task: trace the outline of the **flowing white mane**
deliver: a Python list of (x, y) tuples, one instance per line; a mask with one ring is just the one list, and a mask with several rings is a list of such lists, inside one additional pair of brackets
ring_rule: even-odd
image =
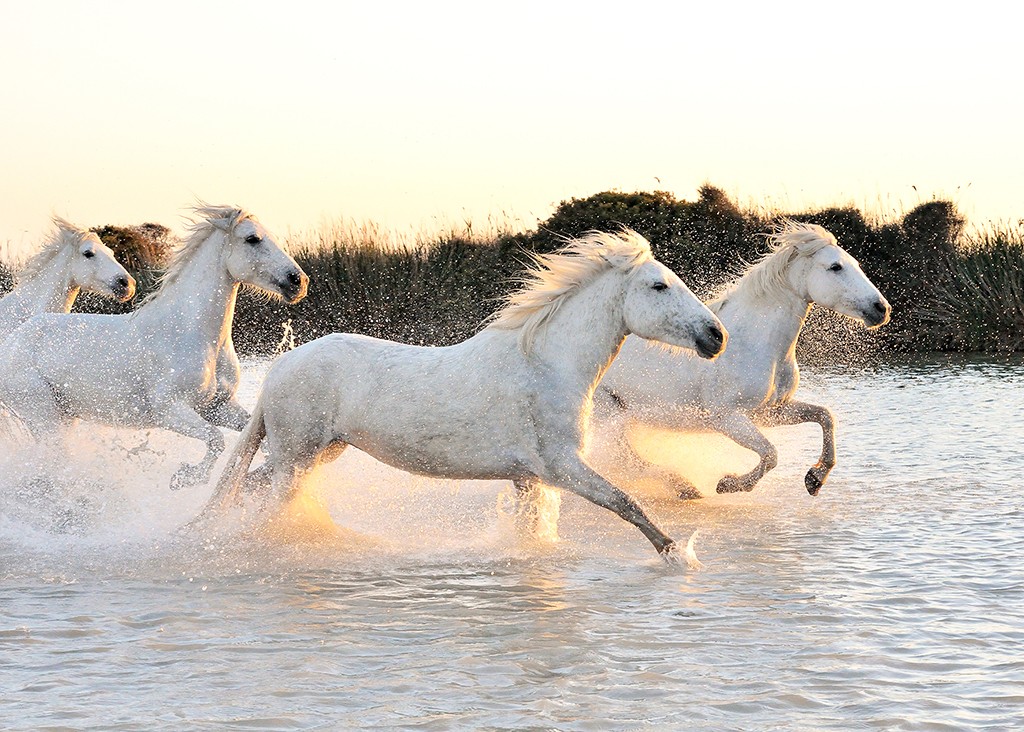
[(834, 235), (826, 229), (814, 224), (798, 222), (787, 219), (768, 237), (769, 251), (756, 262), (748, 267), (740, 277), (727, 284), (719, 295), (707, 305), (714, 312), (718, 313), (729, 297), (741, 291), (749, 291), (757, 297), (764, 297), (787, 285), (787, 272), (790, 265), (798, 258), (812, 255), (827, 246), (838, 244)]
[(143, 303), (156, 298), (177, 280), (185, 266), (193, 257), (203, 242), (216, 230), (229, 232), (245, 219), (254, 217), (249, 212), (234, 206), (217, 206), (200, 203), (191, 209), (195, 217), (187, 227), (189, 234), (185, 242), (176, 249), (160, 278), (158, 288), (144, 299)]
[(524, 353), (529, 352), (538, 332), (545, 326), (567, 298), (598, 275), (610, 269), (619, 268), (630, 271), (653, 258), (648, 240), (634, 231), (626, 228), (617, 233), (590, 232), (551, 254), (533, 255), (534, 265), (522, 279), (522, 287), (505, 298), (504, 304), (490, 319), (490, 327), (511, 330), (520, 329), (519, 344)]
[(23, 282), (37, 276), (46, 269), (55, 258), (70, 247), (78, 247), (84, 240), (89, 238), (100, 241), (96, 234), (73, 224), (58, 216), (54, 216), (52, 220), (56, 230), (40, 251), (31, 257), (19, 271), (17, 277), (18, 281)]

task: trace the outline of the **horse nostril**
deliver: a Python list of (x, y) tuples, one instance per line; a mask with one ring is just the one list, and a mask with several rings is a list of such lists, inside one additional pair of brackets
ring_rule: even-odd
[(716, 326), (710, 326), (708, 331), (712, 338), (720, 344), (724, 339), (721, 329)]
[(880, 314), (885, 314), (887, 310), (887, 306), (881, 300), (874, 302), (874, 307), (876, 311)]
[(117, 279), (117, 283), (120, 287), (125, 288), (129, 287), (129, 282), (126, 276), (122, 276)]
[(301, 285), (302, 281), (302, 273), (298, 271), (293, 271), (288, 274), (288, 280), (291, 285), (297, 286)]

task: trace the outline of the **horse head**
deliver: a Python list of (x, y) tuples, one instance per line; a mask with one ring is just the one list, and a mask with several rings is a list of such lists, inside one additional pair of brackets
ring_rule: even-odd
[(69, 242), (70, 254), (70, 286), (110, 297), (125, 303), (134, 296), (136, 285), (134, 278), (117, 262), (111, 249), (104, 245), (95, 233), (66, 227), (58, 222), (62, 235), (73, 237), (73, 241)]
[(629, 332), (643, 338), (694, 350), (703, 358), (712, 359), (724, 351), (728, 337), (725, 327), (719, 320), (670, 269), (655, 259), (651, 258), (635, 268), (628, 279), (625, 292), (624, 311), (626, 326)]
[(776, 237), (781, 241), (790, 238), (794, 240), (789, 271), (790, 286), (809, 303), (814, 303), (864, 323), (871, 328), (880, 327), (889, 321), (891, 310), (889, 303), (862, 270), (857, 260), (841, 247), (834, 236), (822, 227), (809, 224), (797, 224), (790, 222)]
[[(490, 320), (493, 327), (520, 330), (519, 342), (524, 353), (528, 353), (537, 333), (548, 326), (569, 299), (598, 280), (605, 283), (597, 296), (611, 297), (621, 305), (621, 320), (614, 324), (614, 328), (671, 346), (696, 350), (703, 358), (715, 358), (724, 348), (728, 336), (722, 323), (686, 286), (672, 271), (653, 258), (649, 244), (645, 238), (630, 229), (625, 228), (616, 233), (593, 231), (573, 240), (555, 253), (534, 255), (535, 266), (529, 270), (524, 287), (508, 295), (505, 306)], [(600, 307), (604, 313), (609, 304), (585, 300), (581, 308)], [(609, 293), (604, 286), (611, 286), (614, 291)]]
[(251, 285), (280, 297), (288, 303), (293, 304), (304, 298), (307, 292), (309, 278), (277, 242), (271, 233), (252, 215), (242, 212), (231, 220), (227, 220), (223, 227), (213, 223), (224, 230), (226, 238), (225, 244), (227, 268), (231, 276), (238, 282)]

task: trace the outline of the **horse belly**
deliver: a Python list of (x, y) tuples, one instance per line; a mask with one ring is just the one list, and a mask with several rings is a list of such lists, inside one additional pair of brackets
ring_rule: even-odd
[(408, 472), (432, 477), (460, 479), (509, 479), (527, 474), (529, 459), (522, 449), (500, 435), (499, 431), (484, 425), (469, 429), (452, 429), (450, 425), (425, 430), (421, 429), (400, 433), (394, 431), (356, 432), (349, 435), (346, 441), (380, 461)]
[(146, 426), (148, 422), (149, 407), (144, 390), (132, 389), (130, 375), (122, 373), (105, 378), (102, 382), (88, 383), (62, 381), (58, 379), (51, 383), (51, 390), (60, 411), (69, 417), (92, 419), (125, 426), (136, 427)]
[(517, 400), (508, 394), (504, 379), (495, 379), (492, 369), (468, 368), (465, 354), (446, 348), (425, 348), (389, 343), (359, 336), (333, 335), (308, 343), (281, 357), (266, 377), (262, 391), (269, 434), (276, 423), (296, 441), (322, 447), (335, 442), (345, 442), (396, 468), (433, 477), (480, 479), (518, 475), (524, 462), (518, 432), (526, 421)]

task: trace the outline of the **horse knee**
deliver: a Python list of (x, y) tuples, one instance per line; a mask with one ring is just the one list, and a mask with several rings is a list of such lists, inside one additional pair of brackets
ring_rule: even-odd
[(775, 468), (778, 464), (778, 454), (777, 450), (774, 446), (770, 446), (770, 448), (762, 457), (762, 462), (765, 471), (769, 471)]

